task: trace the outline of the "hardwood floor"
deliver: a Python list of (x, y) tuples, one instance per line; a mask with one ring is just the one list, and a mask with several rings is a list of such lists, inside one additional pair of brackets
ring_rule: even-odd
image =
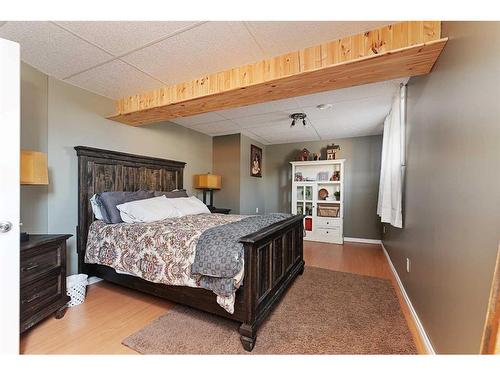
[[(138, 354), (121, 344), (122, 339), (138, 330), (154, 319), (166, 313), (174, 304), (164, 300), (104, 282), (88, 286), (86, 302), (81, 305), (69, 308), (64, 319), (57, 320), (51, 316), (21, 336), (21, 353), (26, 354)], [(380, 245), (349, 243), (338, 245), (305, 241), (304, 246), (304, 257), (307, 266), (311, 266), (387, 279), (392, 281), (410, 330), (414, 338), (419, 353), (426, 353), (408, 309), (398, 289)]]

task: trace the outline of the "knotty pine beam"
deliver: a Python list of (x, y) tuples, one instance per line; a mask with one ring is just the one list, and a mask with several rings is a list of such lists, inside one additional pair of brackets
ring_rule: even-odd
[(317, 45), (247, 65), (204, 76), (198, 79), (168, 86), (145, 93), (123, 98), (116, 101), (116, 113), (110, 119), (134, 126), (147, 124), (214, 111), (337, 89), (403, 77), (420, 75), (429, 73), (447, 41), (447, 38), (441, 39), (441, 23), (437, 21), (409, 21), (387, 26), (364, 33)]

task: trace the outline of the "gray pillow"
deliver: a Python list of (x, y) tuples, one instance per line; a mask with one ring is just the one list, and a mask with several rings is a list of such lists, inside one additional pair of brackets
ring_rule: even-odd
[(109, 224), (114, 224), (124, 222), (121, 218), (120, 213), (116, 206), (120, 204), (137, 200), (152, 198), (154, 195), (152, 191), (141, 190), (134, 192), (104, 192), (96, 194), (96, 199), (98, 203), (101, 208), (101, 213), (105, 222)]
[(179, 198), (188, 197), (186, 190), (182, 189), (177, 189), (179, 190), (174, 190), (169, 192), (159, 191), (155, 191), (153, 192), (155, 197), (162, 196), (160, 195), (164, 195), (168, 198)]

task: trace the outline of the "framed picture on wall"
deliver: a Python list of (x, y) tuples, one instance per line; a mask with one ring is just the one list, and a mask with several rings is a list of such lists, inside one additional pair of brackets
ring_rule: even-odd
[(251, 146), (250, 165), (250, 175), (253, 177), (262, 177), (262, 149), (252, 144)]

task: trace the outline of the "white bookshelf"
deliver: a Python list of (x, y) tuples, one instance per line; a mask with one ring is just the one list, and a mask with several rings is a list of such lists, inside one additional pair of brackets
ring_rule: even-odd
[[(345, 159), (339, 159), (337, 160), (327, 160), (298, 162), (291, 162), (292, 168), (292, 205), (291, 210), (293, 214), (302, 214), (306, 215), (304, 221), (305, 235), (304, 240), (334, 243), (343, 244), (343, 238), (344, 184), (344, 165)], [(320, 199), (320, 192), (325, 194), (325, 190), (332, 199)], [(331, 177), (335, 174), (339, 177), (337, 181), (331, 181)], [(335, 191), (341, 193), (338, 200), (335, 196)], [(303, 180), (298, 180), (299, 174)], [(326, 180), (322, 178), (321, 173)]]

